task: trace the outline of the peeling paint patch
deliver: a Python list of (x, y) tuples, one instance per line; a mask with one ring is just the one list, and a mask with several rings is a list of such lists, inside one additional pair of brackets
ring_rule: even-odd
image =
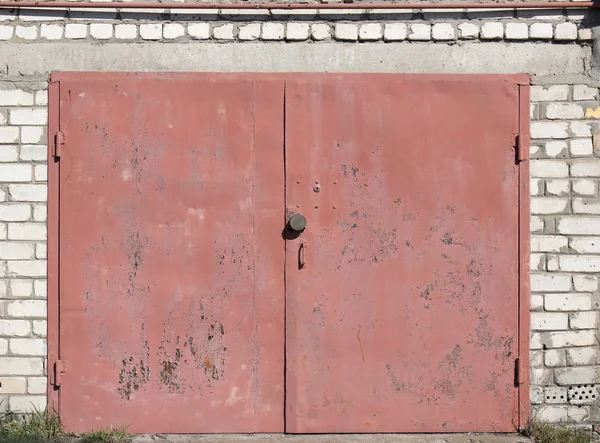
[(444, 362), (454, 369), (456, 369), (461, 359), (461, 354), (462, 350), (460, 345), (457, 344), (451, 353), (447, 354), (444, 360)]
[[(462, 350), (461, 346), (457, 344), (450, 353), (447, 354), (439, 366), (443, 376), (435, 380), (434, 389), (440, 393), (444, 397), (446, 397), (451, 400), (454, 400), (460, 388), (471, 376), (469, 368), (465, 367), (460, 364), (462, 358), (461, 354)], [(437, 396), (434, 397), (435, 402), (441, 398)]]
[(495, 351), (495, 359), (505, 361), (511, 360), (513, 356), (514, 343), (515, 339), (513, 336), (496, 336), (488, 324), (488, 315), (482, 315), (479, 319), (475, 332), (477, 337), (476, 347), (478, 347)]
[(313, 314), (318, 318), (318, 323), (320, 327), (325, 327), (326, 323), (325, 324), (325, 319), (326, 317), (322, 311), (323, 305), (319, 303), (312, 309)]
[(121, 369), (119, 373), (118, 380), (119, 385), (118, 390), (122, 400), (130, 400), (132, 395), (141, 389), (143, 385), (147, 384), (150, 380), (149, 348), (147, 340), (145, 341), (142, 350), (142, 355), (138, 357), (132, 355), (121, 360)]
[(480, 346), (490, 349), (492, 346), (493, 333), (488, 324), (488, 315), (484, 315), (479, 318), (477, 327), (476, 328), (476, 333)]
[(167, 361), (163, 360), (160, 364), (160, 368), (159, 377), (161, 383), (169, 388), (169, 392), (179, 392), (180, 388), (179, 384), (176, 379), (177, 375), (178, 363), (176, 362)]
[(433, 284), (429, 284), (426, 289), (421, 292), (420, 295), (420, 296), (426, 300), (430, 301), (431, 299), (431, 293), (434, 289), (434, 288)]
[(405, 392), (406, 388), (405, 383), (400, 383), (397, 379), (392, 368), (389, 364), (386, 364), (386, 368), (388, 377), (392, 385), (397, 392)]
[(452, 236), (453, 233), (451, 232), (445, 232), (442, 241), (445, 245), (450, 245), (454, 243), (454, 240)]
[(498, 388), (497, 386), (499, 374), (495, 373), (491, 373), (489, 379), (486, 380), (485, 386), (485, 390), (488, 391), (496, 392), (497, 393)]
[(126, 237), (122, 243), (123, 250), (127, 256), (128, 266), (128, 281), (127, 296), (135, 296), (137, 288), (143, 291), (150, 289), (146, 287), (136, 287), (136, 279), (138, 272), (144, 261), (143, 253), (149, 242), (148, 238), (141, 234), (139, 230), (133, 229), (126, 234)]
[(396, 244), (397, 236), (397, 229), (395, 228), (390, 231), (386, 231), (381, 229), (375, 229), (374, 232), (375, 238), (379, 240), (378, 248), (375, 254), (372, 259), (372, 262), (377, 263), (382, 261), (389, 256), (390, 256), (397, 252), (398, 248)]

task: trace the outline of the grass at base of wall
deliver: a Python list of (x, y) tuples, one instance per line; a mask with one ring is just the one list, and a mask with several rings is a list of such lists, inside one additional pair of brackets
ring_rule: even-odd
[(118, 428), (116, 429), (104, 429), (81, 435), (76, 441), (80, 443), (122, 443), (129, 442), (131, 439), (130, 435), (126, 432), (124, 428)]
[(54, 412), (42, 411), (36, 411), (31, 414), (18, 415), (8, 414), (0, 417), (0, 443), (86, 443), (128, 443), (131, 439), (125, 428), (103, 429), (88, 433), (79, 435), (64, 432), (61, 425), (58, 417)]
[[(125, 443), (130, 442), (131, 437), (124, 428), (101, 429), (93, 432), (77, 435), (64, 432), (58, 417), (54, 412), (42, 411), (36, 411), (31, 414), (18, 415), (8, 414), (0, 417), (0, 443)], [(533, 419), (521, 433), (530, 438), (536, 443), (594, 443), (594, 432), (575, 429)]]
[(4, 415), (0, 420), (0, 442), (10, 441), (21, 442), (19, 441), (38, 442), (53, 441), (64, 435), (58, 417), (54, 414), (38, 411), (22, 416), (17, 416), (10, 414)]
[(530, 438), (536, 443), (590, 443), (594, 442), (594, 434), (592, 430), (588, 431), (570, 428), (553, 423), (536, 420), (532, 420), (522, 432), (522, 434)]

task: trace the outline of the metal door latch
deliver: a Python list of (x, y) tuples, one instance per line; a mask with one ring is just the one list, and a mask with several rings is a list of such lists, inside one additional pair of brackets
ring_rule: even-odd
[(302, 241), (300, 244), (299, 249), (299, 255), (298, 259), (299, 269), (301, 269), (305, 268), (306, 264), (305, 252), (306, 250), (307, 245), (306, 241)]

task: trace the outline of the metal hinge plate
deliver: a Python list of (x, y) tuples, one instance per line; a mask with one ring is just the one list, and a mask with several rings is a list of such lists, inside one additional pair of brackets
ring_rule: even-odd
[(526, 379), (525, 374), (523, 374), (523, 371), (521, 358), (516, 358), (515, 361), (515, 386), (517, 387), (525, 383)]
[(57, 360), (54, 364), (53, 373), (54, 377), (53, 384), (55, 388), (59, 388), (61, 386), (62, 376), (64, 373), (64, 366), (62, 361), (61, 360)]
[(57, 131), (55, 135), (54, 142), (54, 157), (58, 159), (59, 158), (61, 157), (63, 148), (65, 141), (64, 133), (61, 131)]
[(519, 133), (516, 137), (515, 143), (517, 154), (517, 161), (522, 162), (528, 160), (529, 156), (529, 149), (530, 139), (528, 136), (524, 136)]

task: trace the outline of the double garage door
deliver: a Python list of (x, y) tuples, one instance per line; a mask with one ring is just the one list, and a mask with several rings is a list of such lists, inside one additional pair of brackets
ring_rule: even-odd
[(285, 433), (513, 431), (527, 415), (528, 392), (521, 374), (526, 373), (528, 324), (526, 274), (527, 258), (527, 172), (516, 151), (520, 132), (527, 133), (528, 91), (521, 76), (103, 74), (59, 73), (51, 84), (51, 136), (57, 133), (58, 153), (50, 162), (50, 326), (51, 402), (56, 406), (66, 427), (73, 432), (126, 424), (131, 432), (166, 433)]

